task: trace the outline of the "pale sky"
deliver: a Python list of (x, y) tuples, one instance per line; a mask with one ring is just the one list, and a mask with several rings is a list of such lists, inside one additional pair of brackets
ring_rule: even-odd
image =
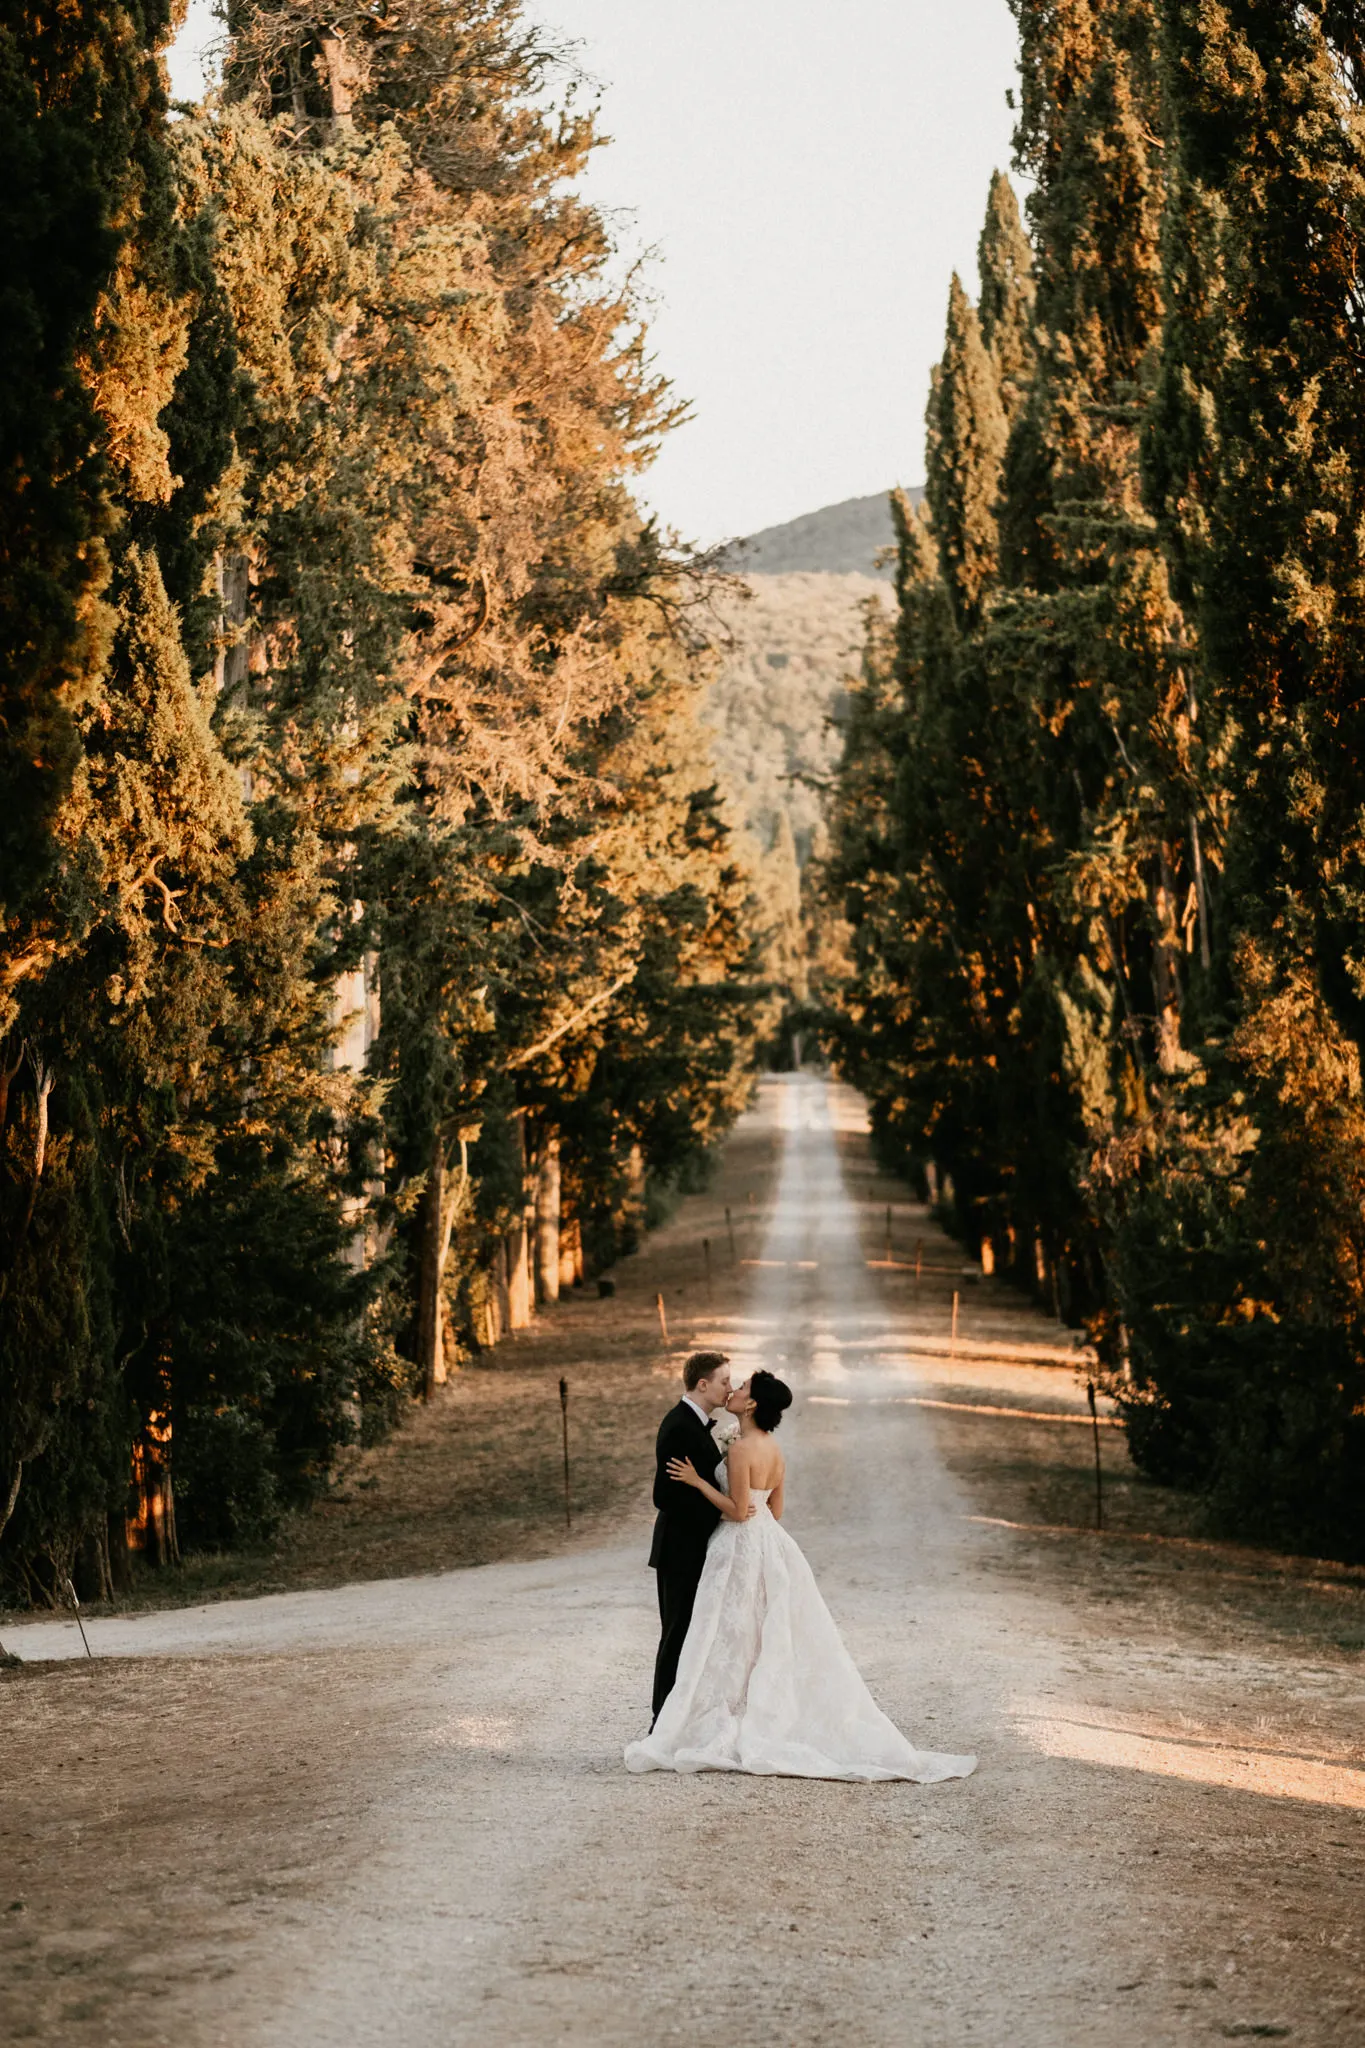
[[(1005, 0), (641, 0), (530, 0), (530, 10), (576, 48), (576, 61), (601, 87), (601, 129), (614, 139), (594, 160), (585, 190), (612, 217), (626, 256), (647, 249), (652, 345), (659, 364), (696, 416), (671, 436), (642, 493), (665, 522), (701, 544), (750, 532), (839, 500), (923, 479), (923, 414), (930, 366), (940, 351), (950, 272), (956, 267), (974, 290), (976, 241), (992, 168), (1008, 168), (1016, 36)], [(195, 0), (172, 60), (173, 91), (190, 98), (199, 90), (199, 50), (215, 32), (209, 0)]]

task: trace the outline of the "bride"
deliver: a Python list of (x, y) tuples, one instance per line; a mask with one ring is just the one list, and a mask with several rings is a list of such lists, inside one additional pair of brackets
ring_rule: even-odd
[(669, 1477), (699, 1490), (722, 1514), (710, 1543), (675, 1681), (648, 1736), (626, 1747), (625, 1762), (630, 1771), (715, 1769), (833, 1779), (937, 1781), (970, 1774), (977, 1758), (918, 1751), (876, 1705), (847, 1651), (800, 1549), (782, 1527), (785, 1461), (772, 1436), (793, 1396), (783, 1381), (761, 1369), (730, 1395), (725, 1407), (740, 1418), (740, 1429), (711, 1485), (686, 1458), (669, 1462)]

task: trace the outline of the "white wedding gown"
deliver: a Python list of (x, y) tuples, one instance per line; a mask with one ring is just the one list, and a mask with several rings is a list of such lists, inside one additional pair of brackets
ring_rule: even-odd
[[(626, 1747), (625, 1764), (631, 1772), (722, 1770), (832, 1779), (934, 1782), (971, 1774), (977, 1758), (916, 1750), (878, 1708), (847, 1651), (802, 1552), (767, 1508), (768, 1491), (754, 1489), (759, 1514), (744, 1523), (722, 1520), (710, 1541), (676, 1681), (649, 1736)], [(723, 1463), (714, 1483), (724, 1491), (727, 1482)]]

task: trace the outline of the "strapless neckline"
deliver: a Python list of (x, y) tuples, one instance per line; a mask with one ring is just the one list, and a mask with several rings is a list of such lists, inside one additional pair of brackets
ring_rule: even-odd
[[(766, 1507), (774, 1488), (750, 1487), (750, 1499), (758, 1502), (759, 1506)], [(723, 1460), (717, 1468), (716, 1484), (721, 1491), (728, 1493), (728, 1474), (726, 1465)]]

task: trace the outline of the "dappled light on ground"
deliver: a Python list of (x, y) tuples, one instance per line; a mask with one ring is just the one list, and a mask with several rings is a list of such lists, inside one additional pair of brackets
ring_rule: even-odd
[(1016, 1718), (1020, 1735), (1045, 1756), (1159, 1777), (1184, 1780), (1234, 1791), (1365, 1811), (1365, 1771), (1315, 1758), (1231, 1744), (1213, 1738), (1143, 1732), (1112, 1719), (1083, 1719), (1040, 1713), (1022, 1713)]

